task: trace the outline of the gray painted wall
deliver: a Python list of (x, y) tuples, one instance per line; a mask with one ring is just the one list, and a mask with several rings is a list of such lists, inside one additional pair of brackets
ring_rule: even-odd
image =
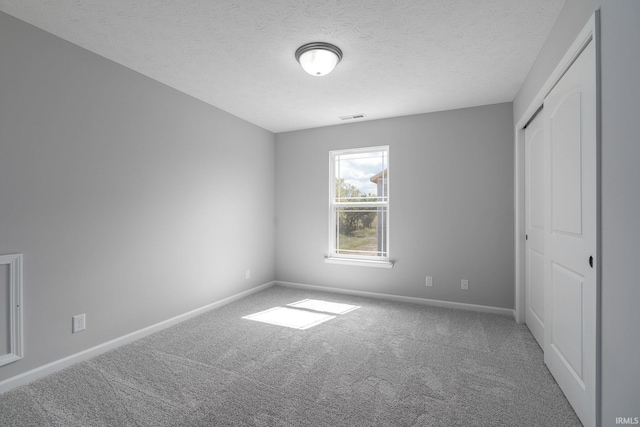
[[(273, 134), (15, 19), (0, 12), (0, 254), (24, 253), (24, 309), (25, 359), (0, 368), (1, 380), (240, 292), (274, 280), (274, 138)], [(71, 335), (71, 316), (82, 313), (87, 315), (87, 331)], [(250, 281), (244, 278), (249, 267), (252, 273)]]
[(575, 39), (597, 7), (594, 0), (567, 0), (563, 8), (529, 73), (513, 102), (514, 118), (517, 122), (525, 112), (542, 86), (559, 63)]
[(601, 426), (616, 426), (616, 417), (640, 417), (640, 343), (638, 332), (640, 321), (640, 288), (636, 270), (640, 256), (640, 169), (637, 164), (640, 157), (640, 142), (638, 138), (637, 123), (640, 111), (640, 57), (637, 52), (640, 41), (640, 3), (636, 0), (616, 0), (588, 1), (568, 0), (552, 32), (521, 90), (514, 101), (514, 117), (517, 121), (539, 89), (596, 8), (601, 9), (601, 203), (601, 419)]
[[(329, 287), (508, 308), (513, 308), (514, 294), (513, 272), (514, 268), (513, 239), (514, 210), (513, 191), (513, 121), (511, 103), (494, 105), (276, 134), (276, 280)], [(396, 263), (393, 270), (328, 264), (323, 261), (328, 251), (328, 216), (329, 150), (389, 145), (391, 178), (390, 235), (390, 255)], [(434, 286), (428, 289), (424, 283), (427, 275), (434, 276)], [(460, 290), (460, 279), (469, 279), (469, 291)]]
[(640, 289), (637, 269), (640, 258), (640, 166), (640, 142), (637, 125), (640, 114), (640, 3), (636, 0), (602, 0), (601, 13), (602, 35), (602, 258), (602, 425), (614, 425), (615, 417), (640, 417), (640, 324)]

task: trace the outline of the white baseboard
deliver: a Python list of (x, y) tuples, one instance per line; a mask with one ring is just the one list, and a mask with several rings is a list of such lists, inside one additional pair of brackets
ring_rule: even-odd
[(496, 314), (502, 315), (515, 316), (515, 311), (512, 309), (463, 303), (403, 296), (345, 289), (334, 288), (290, 282), (276, 281), (275, 284), (286, 287), (326, 292), (343, 294), (395, 301), (419, 304), (447, 308), (458, 309)]
[(0, 381), (0, 394), (4, 393), (12, 389), (26, 384), (54, 373), (79, 362), (89, 359), (105, 352), (140, 339), (151, 334), (167, 328), (214, 309), (228, 304), (273, 286), (277, 282), (270, 282), (251, 289), (177, 316), (131, 333), (61, 359), (55, 361), (7, 379)]

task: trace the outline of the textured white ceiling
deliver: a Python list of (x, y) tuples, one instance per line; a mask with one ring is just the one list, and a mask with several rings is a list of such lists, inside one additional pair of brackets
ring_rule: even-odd
[[(271, 131), (276, 132), (340, 124), (339, 116), (366, 113), (366, 120), (512, 101), (528, 72), (562, 7), (565, 0), (0, 0), (0, 10)], [(333, 73), (324, 77), (313, 77), (304, 72), (294, 58), (294, 52), (301, 44), (322, 40), (335, 44), (343, 50), (344, 57)]]

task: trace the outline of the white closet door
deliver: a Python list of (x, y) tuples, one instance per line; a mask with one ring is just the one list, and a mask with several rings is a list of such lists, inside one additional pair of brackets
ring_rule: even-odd
[(525, 129), (525, 218), (526, 230), (525, 253), (525, 295), (526, 303), (525, 322), (540, 346), (544, 349), (544, 224), (544, 137), (542, 112), (539, 112)]
[(597, 240), (596, 209), (596, 71), (595, 46), (592, 40), (544, 101), (545, 161), (545, 237), (545, 362), (585, 426), (595, 426), (596, 346), (596, 244)]

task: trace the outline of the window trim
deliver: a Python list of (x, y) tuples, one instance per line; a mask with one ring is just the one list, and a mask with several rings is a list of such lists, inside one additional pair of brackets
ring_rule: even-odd
[(24, 358), (23, 357), (23, 310), (22, 306), (23, 294), (23, 254), (0, 255), (0, 265), (8, 265), (8, 296), (6, 308), (8, 315), (8, 351), (4, 354), (0, 354), (0, 367)]
[(371, 267), (380, 268), (393, 268), (394, 262), (389, 260), (381, 261), (370, 260), (350, 258), (332, 258), (327, 256), (325, 259), (325, 263), (330, 264), (348, 265), (355, 266)]
[[(390, 175), (390, 166), (389, 145), (385, 146), (378, 146), (349, 149), (333, 150), (329, 152), (329, 180), (328, 193), (329, 197), (328, 212), (329, 217), (328, 238), (328, 254), (325, 258), (325, 262), (329, 264), (353, 265), (382, 268), (392, 268), (394, 264), (390, 259), (389, 231), (390, 217), (390, 189), (389, 180), (386, 184), (386, 201), (366, 202), (335, 202), (335, 187), (336, 183), (335, 168), (335, 161), (337, 156), (350, 154), (365, 153), (380, 151), (386, 151), (386, 179), (388, 180)], [(386, 208), (385, 235), (384, 237), (386, 245), (386, 256), (373, 256), (346, 254), (338, 254), (336, 249), (336, 209), (346, 206), (353, 207), (368, 207), (377, 206)]]

